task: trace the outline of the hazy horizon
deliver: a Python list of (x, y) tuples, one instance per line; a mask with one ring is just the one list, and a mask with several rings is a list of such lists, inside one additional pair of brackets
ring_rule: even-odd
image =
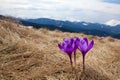
[(89, 0), (91, 1), (85, 0), (70, 0), (72, 1), (66, 0), (35, 0), (37, 1), (31, 0), (18, 1), (16, 0), (0, 0), (0, 14), (3, 15), (7, 15), (16, 17), (25, 18), (47, 18), (59, 20), (79, 21), (94, 22), (100, 23), (104, 23), (108, 21), (113, 19), (118, 20), (120, 20), (120, 1), (118, 0)]

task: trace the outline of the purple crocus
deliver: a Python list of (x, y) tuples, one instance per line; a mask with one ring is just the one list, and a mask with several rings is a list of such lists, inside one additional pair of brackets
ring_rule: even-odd
[(62, 43), (57, 45), (59, 46), (58, 47), (69, 56), (70, 60), (71, 66), (73, 66), (72, 57), (72, 53), (74, 50), (75, 45), (74, 42), (74, 38), (69, 38), (71, 39), (64, 38)]
[(76, 44), (78, 45), (78, 49), (81, 51), (83, 58), (83, 71), (85, 68), (85, 56), (88, 51), (93, 47), (94, 43), (93, 39), (90, 43), (89, 45), (88, 40), (87, 38), (80, 39), (82, 38), (76, 38)]

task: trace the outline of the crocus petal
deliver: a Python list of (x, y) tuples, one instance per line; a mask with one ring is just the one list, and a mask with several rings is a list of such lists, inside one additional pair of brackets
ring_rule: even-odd
[(94, 40), (92, 40), (88, 46), (87, 52), (92, 48), (94, 44)]
[(74, 38), (70, 38), (70, 44), (72, 45), (74, 42)]
[(81, 39), (79, 45), (79, 47), (82, 53), (86, 53), (88, 46), (85, 40), (83, 39)]
[(67, 46), (67, 44), (63, 42), (61, 46), (63, 46), (61, 47), (65, 49)]
[(76, 46), (78, 46), (80, 41), (80, 38), (76, 38), (75, 42)]
[(81, 39), (80, 38), (76, 38), (76, 42), (75, 40), (76, 45), (81, 52), (84, 52), (82, 51), (81, 42), (80, 44)]
[(60, 44), (58, 44), (58, 46), (63, 52), (64, 50), (64, 49), (62, 45)]
[(70, 41), (74, 41), (74, 38), (72, 37), (71, 36)]
[(59, 44), (58, 42), (58, 46), (61, 50), (62, 48), (61, 44)]
[(87, 42), (83, 39), (82, 41), (81, 39), (81, 44), (83, 48), (83, 50), (87, 50), (88, 44), (87, 46)]
[(88, 46), (88, 39), (86, 38), (82, 38), (86, 41), (86, 42)]
[(64, 38), (63, 41), (64, 43), (68, 44), (69, 42), (70, 41), (66, 38)]
[(72, 53), (74, 49), (74, 46), (73, 48), (70, 44), (68, 45), (67, 46), (65, 51), (68, 53)]
[(75, 49), (76, 46), (74, 40), (69, 44), (71, 44), (71, 48), (74, 49)]

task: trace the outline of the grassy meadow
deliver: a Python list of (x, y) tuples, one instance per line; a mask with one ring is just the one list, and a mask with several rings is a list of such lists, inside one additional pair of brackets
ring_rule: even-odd
[[(41, 28), (41, 29), (28, 28), (22, 25), (21, 25), (14, 21), (1, 19), (0, 22), (0, 80), (120, 80), (120, 40), (110, 37), (106, 37), (101, 40), (98, 39), (101, 37), (89, 35), (86, 35), (82, 33), (76, 33), (62, 32), (58, 30), (50, 31), (51, 30)], [(85, 63), (86, 67), (85, 72), (82, 72), (82, 56), (79, 50), (77, 50), (77, 62), (76, 71), (72, 71), (70, 65), (68, 56), (58, 48), (58, 42), (62, 42), (63, 38), (69, 38), (72, 37), (86, 37), (90, 40), (94, 40), (95, 44), (92, 50), (91, 50), (87, 53)]]

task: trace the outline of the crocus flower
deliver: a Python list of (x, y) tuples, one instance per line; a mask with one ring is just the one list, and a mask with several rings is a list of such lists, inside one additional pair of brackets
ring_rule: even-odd
[(70, 60), (71, 66), (73, 66), (72, 57), (72, 53), (74, 50), (75, 45), (74, 42), (74, 38), (72, 38), (68, 39), (64, 38), (62, 43), (57, 45), (59, 46), (58, 47), (69, 56)]
[(93, 45), (94, 45), (94, 41), (92, 40), (89, 45), (88, 40), (87, 38), (79, 39), (81, 38), (76, 38), (76, 42), (78, 46), (78, 48), (81, 52), (83, 57), (83, 71), (85, 68), (85, 56), (87, 52), (91, 49), (92, 49)]

